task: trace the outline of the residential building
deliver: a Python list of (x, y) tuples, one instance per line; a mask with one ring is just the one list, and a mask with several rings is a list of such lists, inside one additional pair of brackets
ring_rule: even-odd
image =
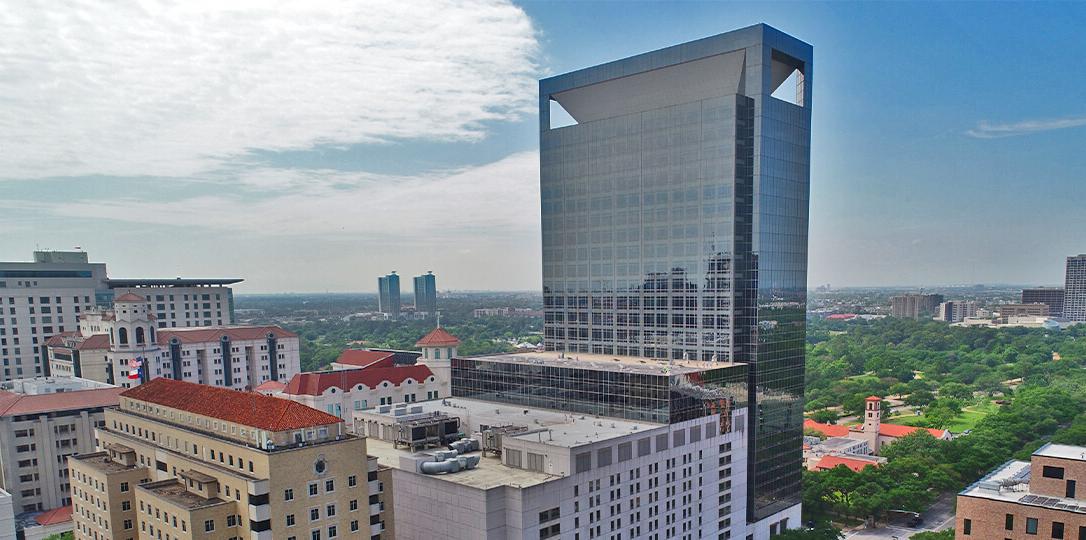
[(397, 317), (401, 314), (401, 302), (399, 277), (394, 270), (390, 274), (378, 278), (379, 304), (379, 311)]
[(940, 303), (937, 309), (935, 318), (943, 322), (956, 323), (964, 321), (968, 317), (974, 317), (977, 313), (977, 305), (975, 301), (948, 301)]
[(881, 397), (871, 396), (865, 399), (865, 410), (864, 423), (859, 426), (849, 426), (819, 423), (809, 419), (804, 420), (803, 429), (816, 431), (827, 437), (847, 438), (865, 441), (867, 447), (872, 454), (878, 455), (882, 448), (918, 431), (925, 430), (934, 437), (941, 440), (948, 440), (953, 437), (948, 430), (925, 428), (882, 422), (881, 417)]
[(414, 277), (414, 306), (417, 313), (424, 313), (433, 314), (437, 312), (437, 300), (436, 279), (431, 270), (426, 274)]
[(1073, 540), (1086, 537), (1086, 494), (1077, 488), (1077, 481), (1086, 482), (1086, 447), (1048, 443), (1032, 453), (1030, 461), (1008, 461), (960, 492), (957, 496), (955, 538), (959, 540), (1003, 538), (1017, 540), (1041, 538)]
[(1065, 293), (1065, 289), (1061, 287), (1037, 287), (1022, 289), (1021, 300), (1022, 304), (1044, 303), (1048, 306), (1049, 315), (1053, 317), (1062, 317)]
[(930, 319), (936, 315), (936, 308), (945, 300), (942, 294), (906, 294), (906, 295), (891, 296), (891, 316), (899, 318), (910, 318), (920, 320), (925, 320)]
[(47, 338), (57, 333), (75, 330), (79, 313), (108, 302), (110, 296), (106, 281), (106, 265), (102, 263), (90, 263), (85, 252), (63, 252), (35, 251), (33, 262), (0, 262), (0, 359), (4, 365), (0, 380), (19, 379), (46, 375), (46, 353), (44, 345)]
[(996, 305), (995, 310), (999, 312), (999, 318), (1002, 323), (1007, 323), (1011, 318), (1020, 317), (1042, 317), (1046, 318), (1050, 316), (1048, 305), (1043, 303), (1017, 304), (1011, 303)]
[[(745, 363), (749, 369), (750, 413), (747, 517), (751, 523), (780, 523), (785, 515), (798, 516), (801, 489), (804, 340), (805, 335), (812, 56), (811, 46), (768, 26), (758, 25), (542, 80), (539, 95), (543, 281), (545, 348), (556, 352), (642, 357), (648, 361), (684, 359)], [(563, 109), (574, 123), (564, 126), (552, 121), (551, 109)]]
[[(280, 398), (292, 400), (350, 421), (352, 412), (374, 408), (380, 406), (445, 398), (450, 395), (449, 360), (456, 355), (459, 340), (439, 326), (416, 343), (424, 352), (368, 350), (345, 350), (331, 365), (332, 371), (309, 372), (296, 374), (283, 387), (269, 386), (257, 387), (257, 391)], [(353, 423), (347, 423), (348, 431), (354, 431)]]
[(148, 298), (158, 328), (223, 326), (237, 324), (232, 288), (228, 286), (241, 282), (243, 279), (177, 279), (108, 279), (107, 284), (114, 292), (114, 296), (121, 296), (129, 292)]
[(1065, 296), (1062, 314), (1064, 318), (1077, 322), (1086, 322), (1086, 254), (1067, 257), (1065, 280)]
[[(453, 359), (451, 365), (453, 398), (382, 406), (353, 413), (357, 433), (366, 435), (368, 451), (392, 471), (396, 539), (571, 538), (767, 538), (800, 522), (798, 511), (756, 530), (746, 524), (747, 408), (747, 365), (725, 362), (648, 360), (641, 357), (544, 352)], [(433, 519), (435, 507), (458, 519)]]
[(32, 262), (0, 262), (0, 359), (3, 363), (2, 380), (49, 375), (45, 341), (52, 336), (77, 329), (79, 315), (95, 308), (108, 308), (115, 298), (134, 291), (152, 300), (156, 327), (175, 327), (225, 325), (234, 323), (232, 290), (227, 285), (242, 281), (238, 279), (211, 279), (203, 280), (181, 279), (157, 280), (108, 278), (106, 264), (89, 262), (88, 254), (81, 251), (34, 251)]
[(17, 515), (40, 512), (72, 504), (67, 464), (70, 455), (94, 451), (95, 445), (94, 429), (104, 421), (104, 408), (117, 405), (122, 388), (83, 379), (62, 377), (11, 380), (0, 384), (0, 486), (11, 494), (13, 507)]
[(266, 381), (286, 382), (301, 369), (298, 335), (276, 326), (240, 326), (192, 328), (158, 328), (151, 304), (146, 298), (133, 293), (126, 293), (114, 299), (114, 308), (85, 311), (81, 316), (78, 330), (53, 336), (45, 343), (51, 373), (85, 378), (129, 388), (158, 377), (240, 389), (252, 389)]
[(106, 410), (106, 424), (98, 430), (99, 451), (76, 456), (70, 460), (76, 539), (127, 538), (226, 539), (243, 538), (256, 540), (291, 539), (383, 538), (382, 514), (375, 498), (378, 488), (376, 460), (366, 458), (366, 440), (347, 433), (341, 419), (288, 400), (163, 378), (158, 378), (122, 393), (119, 407)]

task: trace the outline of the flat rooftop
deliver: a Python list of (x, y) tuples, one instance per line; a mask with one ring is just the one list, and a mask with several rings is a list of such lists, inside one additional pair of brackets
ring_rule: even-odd
[(1066, 459), (1080, 461), (1086, 461), (1086, 447), (1058, 444), (1048, 443), (1035, 451), (1032, 455), (1036, 456)]
[(1034, 494), (1029, 491), (1030, 472), (1030, 462), (1018, 461), (1009, 461), (1004, 464), (962, 491), (960, 495), (1052, 509), (1080, 513), (1086, 513), (1086, 506), (1083, 506), (1083, 501), (1077, 499)]
[[(506, 466), (498, 456), (482, 457), (479, 464), (476, 468), (453, 473), (425, 476), (455, 484), (484, 490), (502, 486), (507, 486), (523, 488), (540, 484), (560, 477), (544, 473)], [(377, 458), (379, 464), (397, 469), (401, 468), (400, 457), (426, 453), (393, 448), (392, 443), (374, 438), (367, 438), (367, 453)], [(466, 455), (481, 455), (480, 452), (472, 452)], [(412, 470), (412, 473), (423, 474)], [(431, 452), (442, 449), (432, 449)]]
[(74, 455), (69, 458), (91, 466), (100, 471), (108, 474), (132, 470), (143, 466), (128, 466), (111, 460), (106, 452), (96, 452), (91, 454)]
[[(462, 398), (447, 398), (413, 403), (407, 406), (408, 413), (402, 416), (395, 416), (394, 408), (385, 413), (378, 412), (381, 408), (355, 412), (355, 416), (379, 416), (389, 419), (412, 419), (435, 413), (441, 413), (461, 418), (461, 430), (468, 434), (478, 430), (480, 425), (496, 426), (509, 424), (524, 426), (530, 430), (545, 429), (546, 431), (515, 436), (511, 438), (545, 442), (550, 446), (571, 448), (659, 428), (664, 424), (571, 413), (548, 409), (532, 408), (494, 402)], [(367, 443), (375, 439), (368, 438)]]
[(243, 279), (233, 278), (212, 278), (208, 279), (188, 278), (178, 278), (170, 279), (107, 279), (106, 283), (109, 288), (130, 287), (182, 287), (205, 286), (218, 286), (235, 284), (243, 281)]
[(655, 359), (642, 357), (579, 353), (564, 353), (556, 351), (531, 351), (492, 355), (485, 355), (462, 358), (468, 360), (536, 365), (605, 371), (613, 371), (657, 375), (661, 376), (692, 373), (741, 365), (740, 363), (719, 361), (677, 360)]
[(184, 509), (191, 510), (214, 506), (225, 503), (224, 499), (216, 498), (205, 498), (189, 492), (185, 485), (175, 479), (163, 480), (163, 481), (140, 484), (139, 488), (147, 490), (158, 497)]

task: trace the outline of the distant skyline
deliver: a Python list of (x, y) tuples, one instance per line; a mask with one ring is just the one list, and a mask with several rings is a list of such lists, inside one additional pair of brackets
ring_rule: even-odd
[(330, 0), (223, 8), (216, 3), (146, 4), (0, 4), (0, 226), (0, 260), (29, 260), (32, 250), (83, 247), (94, 261), (108, 263), (111, 277), (242, 277), (238, 292), (375, 292), (376, 278), (394, 268), (407, 277), (433, 270), (443, 290), (540, 290), (540, 269), (536, 92), (539, 78), (763, 22), (813, 44), (815, 52), (809, 286), (945, 286), (953, 284), (1062, 284), (1066, 257), (1086, 251), (1086, 103), (1080, 98), (1086, 77), (1066, 62), (1086, 55), (1086, 5), (1046, 3), (826, 3), (410, 2), (369, 4)]

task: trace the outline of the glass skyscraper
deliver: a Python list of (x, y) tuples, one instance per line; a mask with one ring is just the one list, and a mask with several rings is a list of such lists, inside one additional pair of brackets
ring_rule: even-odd
[[(747, 363), (748, 404), (754, 425), (749, 434), (748, 520), (756, 521), (800, 503), (811, 103), (812, 47), (764, 24), (727, 33), (546, 79), (540, 82), (542, 242), (546, 349), (558, 351)], [(560, 127), (551, 110), (563, 109), (574, 123)], [(796, 92), (777, 99), (787, 82)]]
[(417, 312), (435, 313), (437, 309), (436, 279), (431, 271), (426, 274), (414, 277), (413, 281), (414, 293), (414, 304)]
[(401, 302), (399, 277), (394, 271), (389, 274), (378, 278), (379, 310), (380, 312), (398, 316), (401, 311)]

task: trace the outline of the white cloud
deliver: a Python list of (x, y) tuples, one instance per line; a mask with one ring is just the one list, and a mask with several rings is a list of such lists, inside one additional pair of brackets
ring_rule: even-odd
[(1030, 134), (1040, 132), (1077, 127), (1086, 125), (1086, 116), (1045, 119), (1027, 120), (1013, 123), (995, 124), (984, 121), (980, 122), (976, 127), (965, 132), (970, 136), (976, 138), (998, 138)]
[[(309, 189), (274, 191), (267, 197), (255, 199), (250, 192), (237, 195), (203, 194), (176, 201), (158, 201), (146, 198), (94, 199), (49, 202), (18, 200), (0, 202), (0, 207), (34, 209), (42, 215), (68, 219), (108, 220), (144, 224), (175, 226), (181, 230), (195, 227), (272, 238), (323, 239), (339, 237), (377, 244), (395, 244), (405, 248), (438, 245), (468, 246), (497, 239), (537, 241), (539, 223), (538, 152), (522, 152), (483, 166), (412, 176), (399, 176), (307, 170), (294, 172), (281, 169), (266, 171), (275, 185), (309, 185)], [(264, 171), (253, 171), (252, 178), (261, 178)]]
[[(475, 141), (485, 137), (485, 122), (515, 120), (534, 108), (538, 45), (531, 21), (522, 10), (506, 1), (456, 0), (380, 1), (334, 0), (221, 2), (217, 1), (81, 1), (2, 2), (0, 8), (0, 178), (89, 175), (185, 177), (213, 172), (253, 149), (281, 150), (417, 139)], [(280, 173), (266, 172), (264, 179), (275, 179)]]

